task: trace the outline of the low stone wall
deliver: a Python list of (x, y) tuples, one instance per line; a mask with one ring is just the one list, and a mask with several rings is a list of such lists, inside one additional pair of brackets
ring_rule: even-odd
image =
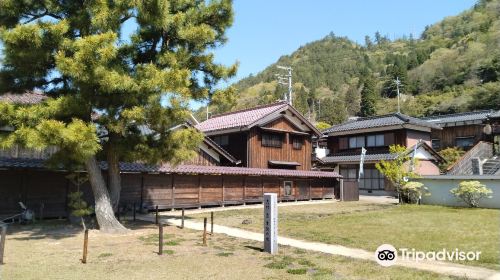
[(479, 181), (493, 191), (492, 198), (485, 198), (480, 203), (480, 207), (487, 208), (495, 208), (500, 209), (500, 176), (480, 176), (468, 175), (464, 176), (456, 175), (443, 175), (439, 176), (425, 176), (413, 180), (423, 183), (428, 188), (431, 193), (430, 197), (425, 195), (422, 199), (422, 204), (453, 206), (466, 206), (466, 204), (458, 199), (450, 193), (450, 189), (457, 187), (460, 182), (465, 181), (472, 181), (470, 180)]

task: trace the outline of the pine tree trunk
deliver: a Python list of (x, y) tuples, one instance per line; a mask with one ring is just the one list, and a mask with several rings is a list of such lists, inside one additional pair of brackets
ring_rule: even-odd
[(113, 149), (108, 149), (107, 156), (108, 168), (109, 184), (109, 188), (110, 198), (113, 209), (115, 212), (119, 210), (118, 208), (120, 199), (121, 187), (121, 179), (118, 154), (113, 151)]
[(95, 157), (90, 157), (85, 163), (86, 168), (89, 175), (89, 180), (94, 194), (95, 204), (95, 212), (100, 229), (100, 231), (108, 233), (122, 233), (128, 231), (116, 218), (113, 210), (108, 192), (101, 170)]

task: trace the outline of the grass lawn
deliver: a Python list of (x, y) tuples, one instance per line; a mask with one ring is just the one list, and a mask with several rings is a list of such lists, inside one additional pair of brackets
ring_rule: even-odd
[[(380, 245), (386, 243), (391, 244), (398, 248), (407, 248), (426, 251), (447, 249), (451, 250), (482, 251), (479, 262), (461, 262), (468, 265), (475, 265), (500, 270), (500, 210), (457, 208), (420, 205), (394, 205), (374, 204), (366, 202), (333, 202), (328, 204), (308, 205), (279, 207), (278, 214), (279, 221), (278, 230), (280, 235), (300, 239), (341, 245), (373, 251)], [(246, 209), (215, 213), (215, 223), (255, 231), (262, 231), (263, 225), (263, 209)], [(198, 214), (189, 217), (198, 219), (208, 214)], [(244, 219), (251, 220), (251, 224), (241, 224)]]
[(208, 246), (201, 246), (201, 232), (169, 226), (164, 228), (164, 255), (157, 255), (158, 243), (157, 227), (148, 223), (126, 223), (127, 227), (133, 229), (126, 235), (105, 235), (93, 230), (89, 233), (89, 252), (87, 264), (82, 264), (80, 260), (82, 251), (83, 235), (80, 228), (70, 226), (60, 220), (27, 226), (13, 226), (9, 228), (5, 256), (5, 264), (0, 266), (0, 279), (191, 279), (455, 279), (436, 274), (398, 267), (384, 268), (373, 262), (363, 261), (294, 249), (289, 247), (281, 246), (278, 255), (272, 256), (260, 251), (262, 244), (258, 242), (242, 240), (222, 235), (209, 236)]

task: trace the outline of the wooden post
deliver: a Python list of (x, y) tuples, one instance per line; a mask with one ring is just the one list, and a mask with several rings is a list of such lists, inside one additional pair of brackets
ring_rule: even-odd
[(246, 182), (247, 184), (246, 180), (246, 177), (243, 177), (243, 205), (246, 205)]
[(225, 207), (225, 192), (224, 179), (224, 175), (221, 175), (222, 185), (222, 207)]
[(201, 175), (198, 175), (198, 208), (201, 209), (201, 198), (202, 192), (201, 179)]
[(171, 190), (172, 188), (171, 197), (172, 211), (174, 210), (175, 206), (175, 184), (174, 182), (175, 174), (172, 173), (171, 182)]
[(40, 205), (39, 220), (43, 220), (44, 218), (43, 211), (44, 213), (44, 203), (41, 203)]
[(159, 218), (158, 205), (156, 205), (155, 214), (156, 212), (155, 219), (155, 224), (158, 224), (159, 222)]
[(4, 264), (3, 260), (4, 256), (5, 245), (6, 239), (7, 225), (5, 224), (0, 227), (1, 228), (0, 237), (0, 265)]
[(211, 215), (211, 235), (213, 235), (214, 221), (214, 213), (212, 210)]
[(84, 263), (84, 265), (87, 261), (88, 243), (88, 229), (85, 229), (84, 235), (84, 239), (83, 252), (82, 263)]
[(141, 189), (140, 200), (140, 204), (141, 210), (143, 205), (144, 202), (143, 200), (144, 186), (144, 174), (141, 174), (141, 186), (140, 184)]
[(207, 231), (207, 219), (205, 216), (204, 220), (204, 224), (203, 239), (203, 245), (206, 246), (207, 246), (207, 241), (206, 237)]
[(133, 206), (133, 221), (136, 221), (136, 204), (134, 201)]
[(182, 208), (182, 212), (181, 217), (182, 215), (181, 220), (181, 227), (183, 230), (184, 226), (185, 214), (185, 210), (186, 209)]
[(161, 223), (159, 223), (159, 253), (157, 254), (162, 255), (163, 253), (163, 224)]
[(311, 201), (312, 200), (311, 193), (312, 188), (311, 183), (312, 185), (311, 180), (309, 180), (309, 200)]

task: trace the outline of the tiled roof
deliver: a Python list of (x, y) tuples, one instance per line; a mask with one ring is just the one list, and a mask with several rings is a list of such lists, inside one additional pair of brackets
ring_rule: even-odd
[(223, 114), (214, 116), (209, 119), (198, 124), (195, 127), (204, 132), (248, 126), (249, 125), (270, 114), (288, 106), (287, 102), (278, 102), (271, 104), (257, 107)]
[(36, 104), (42, 102), (45, 98), (46, 100), (47, 96), (40, 92), (34, 91), (28, 91), (24, 93), (8, 93), (0, 94), (0, 102), (4, 102), (17, 104), (28, 105)]
[(490, 118), (500, 118), (500, 110), (497, 111), (489, 115)]
[[(359, 162), (362, 155), (358, 154), (336, 154), (336, 155), (324, 157), (322, 160), (325, 163), (330, 163), (351, 162)], [(365, 155), (365, 161), (370, 161), (391, 160), (395, 158), (396, 158), (396, 154), (386, 153), (382, 153), (380, 154), (369, 154)]]
[[(268, 176), (279, 177), (302, 177), (325, 178), (337, 178), (341, 177), (338, 173), (332, 172), (310, 171), (279, 169), (270, 169), (252, 168), (236, 167), (214, 166), (186, 165), (179, 165), (174, 167), (166, 164), (159, 166), (150, 166), (138, 163), (120, 163), (121, 172), (156, 172), (163, 173), (186, 174), (203, 174), (238, 175)], [(44, 161), (39, 159), (7, 158), (0, 158), (0, 168), (14, 168), (45, 169)], [(107, 162), (101, 162), (100, 165), (102, 169), (107, 169)]]
[(486, 120), (489, 114), (493, 112), (490, 110), (483, 110), (481, 111), (477, 111), (461, 113), (441, 115), (432, 116), (423, 118), (421, 119), (430, 123), (439, 124), (439, 125), (449, 123), (464, 122), (469, 121)]
[[(355, 154), (351, 153), (339, 153), (329, 156), (322, 158), (323, 163), (330, 163), (353, 162), (359, 162), (361, 158), (361, 154)], [(446, 160), (430, 146), (424, 141), (419, 141), (418, 143), (406, 149), (406, 155), (410, 154), (414, 151), (415, 147), (418, 149), (422, 148), (428, 151), (434, 157), (436, 161), (441, 162), (446, 162)], [(369, 154), (369, 151), (365, 156), (365, 161), (369, 162), (371, 161), (392, 160), (396, 158), (398, 154), (384, 153), (377, 153)]]
[(323, 133), (328, 133), (354, 130), (388, 126), (409, 124), (426, 127), (435, 128), (440, 128), (433, 124), (427, 122), (420, 119), (408, 116), (398, 113), (393, 114), (362, 118), (357, 118), (359, 119), (349, 121), (342, 124), (337, 125), (323, 131)]

